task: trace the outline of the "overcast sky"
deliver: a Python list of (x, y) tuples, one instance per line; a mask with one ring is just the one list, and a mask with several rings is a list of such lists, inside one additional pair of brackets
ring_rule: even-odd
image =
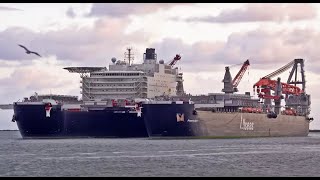
[[(306, 92), (312, 96), (311, 114), (315, 119), (311, 124), (311, 129), (320, 129), (319, 114), (316, 110), (320, 108), (320, 96), (317, 92), (320, 82), (320, 70), (318, 48), (320, 37), (319, 15), (320, 9), (320, 4), (283, 4), (279, 3), (255, 4), (206, 3), (193, 4), (183, 3), (179, 4), (155, 3), (146, 4), (104, 3), (93, 4), (89, 3), (70, 4), (26, 3), (0, 3), (0, 104), (13, 102), (31, 95), (35, 92), (41, 94), (54, 93), (80, 96), (80, 75), (70, 73), (61, 68), (69, 66), (108, 66), (112, 57), (123, 60), (125, 51), (128, 46), (133, 47), (135, 58), (134, 63), (142, 63), (142, 56), (146, 48), (156, 48), (158, 59), (162, 59), (166, 62), (170, 61), (178, 52), (183, 58), (175, 65), (180, 67), (184, 74), (184, 87), (186, 92), (194, 94), (217, 92), (221, 92), (225, 66), (231, 66), (231, 73), (234, 77), (240, 69), (240, 65), (248, 58), (251, 64), (239, 85), (241, 94), (248, 90), (253, 95), (252, 85), (262, 77), (274, 71), (297, 58), (305, 59), (305, 65), (307, 85)], [(41, 58), (32, 54), (28, 55), (16, 44), (22, 44), (42, 55)], [(284, 82), (288, 79), (289, 71), (279, 75)]]

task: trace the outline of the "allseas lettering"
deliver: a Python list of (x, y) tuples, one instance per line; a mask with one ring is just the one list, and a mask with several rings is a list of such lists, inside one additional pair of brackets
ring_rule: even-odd
[(241, 114), (240, 129), (245, 130), (254, 130), (254, 123), (252, 122), (246, 122), (246, 119), (244, 118), (242, 118), (242, 114)]
[(194, 119), (188, 119), (187, 122), (198, 122), (198, 120)]

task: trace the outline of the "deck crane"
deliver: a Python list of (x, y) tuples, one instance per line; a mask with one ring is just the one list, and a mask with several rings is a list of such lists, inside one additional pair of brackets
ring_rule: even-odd
[(176, 55), (173, 59), (168, 65), (170, 65), (172, 68), (176, 63), (177, 61), (181, 59), (181, 56), (178, 54), (176, 54)]
[(231, 75), (229, 70), (230, 68), (229, 66), (225, 67), (226, 72), (223, 80), (224, 84), (224, 89), (221, 90), (226, 93), (231, 93), (238, 92), (238, 88), (237, 87), (241, 80), (244, 74), (248, 68), (248, 67), (250, 64), (248, 58), (242, 65), (242, 66), (237, 74), (233, 80), (232, 81)]
[[(297, 100), (301, 97), (305, 95), (305, 78), (304, 71), (303, 66), (304, 68), (304, 63), (303, 59), (295, 59), (284, 66), (269, 74), (263, 77), (257, 82), (253, 85), (254, 91), (258, 92), (258, 97), (264, 100), (265, 106), (270, 107), (271, 105), (271, 100), (274, 100), (275, 106), (275, 113), (279, 114), (281, 106), (281, 99), (284, 98), (282, 94), (285, 94), (286, 105), (288, 105), (287, 98), (290, 96)], [(276, 80), (272, 80), (270, 79), (282, 73), (291, 68), (292, 67), (287, 83), (282, 83), (280, 77)], [(301, 75), (302, 81), (297, 81), (298, 69), (298, 64), (300, 64), (301, 70)], [(299, 103), (295, 102), (295, 105), (289, 104), (290, 107), (296, 108)], [(308, 100), (306, 102), (302, 102), (305, 106), (310, 101), (307, 95)], [(291, 80), (294, 73), (295, 73), (295, 80)], [(297, 86), (297, 84), (302, 84), (302, 89)], [(275, 91), (274, 95), (271, 94), (271, 90)]]
[(241, 80), (245, 72), (250, 64), (248, 58), (243, 64), (237, 75), (235, 77), (232, 82), (233, 86), (235, 90), (235, 92), (239, 92), (238, 91), (237, 87)]
[[(183, 73), (181, 72), (179, 72), (176, 77), (176, 83), (177, 81), (176, 90), (176, 94), (179, 96), (181, 96), (185, 94), (183, 84)], [(170, 68), (173, 68), (177, 61), (181, 60), (181, 58), (180, 54), (176, 54), (176, 55), (168, 65), (172, 67)], [(177, 66), (176, 69), (178, 69)]]

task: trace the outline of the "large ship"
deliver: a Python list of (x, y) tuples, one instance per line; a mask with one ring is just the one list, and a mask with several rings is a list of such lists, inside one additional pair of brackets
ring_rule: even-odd
[[(36, 95), (24, 99), (23, 102), (14, 102), (14, 113), (12, 121), (16, 122), (19, 130), (23, 138), (47, 137), (148, 137), (147, 131), (144, 121), (152, 112), (153, 119), (158, 118), (162, 119), (164, 114), (186, 114), (183, 116), (194, 113), (194, 104), (189, 100), (182, 101), (174, 97), (181, 91), (181, 74), (174, 65), (181, 57), (177, 54), (170, 63), (165, 64), (163, 59), (158, 62), (154, 48), (147, 48), (144, 54), (143, 63), (139, 64), (133, 64), (133, 54), (130, 47), (128, 48), (123, 61), (112, 58), (108, 69), (105, 67), (69, 67), (63, 68), (70, 72), (75, 73), (79, 73), (81, 78), (81, 91), (82, 97), (80, 102), (73, 96)], [(177, 116), (173, 116), (175, 121)], [(180, 89), (176, 87), (179, 84)]]
[[(181, 114), (182, 118), (174, 120), (175, 114), (166, 115), (166, 118), (158, 119), (150, 113), (148, 118), (145, 118), (146, 125), (149, 137), (158, 137), (169, 136), (173, 137), (184, 136), (213, 138), (218, 137), (253, 137), (276, 136), (307, 136), (309, 132), (309, 124), (314, 118), (309, 117), (311, 100), (310, 95), (306, 94), (305, 88), (306, 84), (304, 70), (304, 59), (295, 59), (279, 69), (265, 76), (253, 85), (254, 90), (258, 95), (257, 99), (251, 96), (249, 91), (242, 94), (235, 94), (239, 91), (237, 87), (243, 75), (250, 64), (248, 59), (245, 61), (237, 75), (232, 79), (229, 67), (225, 67), (225, 74), (223, 79), (224, 87), (221, 93), (210, 93), (206, 95), (200, 95), (196, 96), (190, 95), (184, 95), (179, 97), (182, 99), (191, 99), (195, 104), (196, 113), (190, 118), (183, 118), (183, 114)], [(283, 83), (279, 77), (276, 81), (271, 79), (291, 68), (292, 67), (287, 83)], [(301, 79), (298, 80), (298, 72), (300, 66)], [(282, 98), (285, 100), (285, 104), (281, 105)], [(301, 89), (298, 85), (302, 85)]]
[[(250, 64), (249, 59), (245, 61), (236, 76), (232, 79), (229, 67), (225, 68), (222, 93), (211, 93), (204, 95), (192, 95), (185, 93), (183, 85), (183, 75), (175, 65), (181, 58), (179, 54), (166, 63), (162, 60), (157, 61), (157, 55), (154, 48), (147, 48), (141, 64), (133, 64), (133, 54), (128, 47), (124, 61), (112, 57), (110, 67), (69, 67), (63, 68), (73, 73), (79, 73), (81, 78), (81, 100), (77, 101), (75, 97), (43, 96), (36, 95), (26, 99), (22, 102), (15, 102), (13, 121), (16, 121), (21, 134), (23, 138), (34, 137), (177, 137), (181, 136), (194, 137), (229, 137), (274, 136), (307, 136), (309, 131), (309, 122), (314, 119), (309, 117), (311, 100), (305, 90), (304, 59), (295, 59), (286, 65), (262, 78), (252, 86), (258, 95), (255, 99), (248, 91), (239, 95), (237, 87), (242, 77)], [(271, 79), (288, 70), (292, 67), (287, 83), (283, 83), (279, 77), (276, 81)], [(300, 67), (301, 80), (298, 80), (298, 67)], [(281, 105), (285, 99), (285, 104)]]

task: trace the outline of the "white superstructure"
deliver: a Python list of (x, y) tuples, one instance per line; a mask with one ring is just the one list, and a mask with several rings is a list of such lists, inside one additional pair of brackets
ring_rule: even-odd
[(177, 95), (177, 81), (179, 77), (178, 68), (173, 68), (171, 64), (165, 64), (163, 60), (157, 61), (157, 56), (154, 48), (147, 48), (144, 54), (143, 63), (141, 64), (129, 64), (132, 58), (132, 54), (130, 54), (130, 49), (127, 57), (129, 62), (117, 60), (112, 57), (112, 64), (109, 65), (109, 68), (100, 69), (99, 71), (90, 72), (89, 75), (82, 76), (81, 85), (81, 90), (82, 98), (84, 101), (91, 100), (116, 99), (139, 98), (152, 98), (163, 95), (169, 96), (173, 96)]

